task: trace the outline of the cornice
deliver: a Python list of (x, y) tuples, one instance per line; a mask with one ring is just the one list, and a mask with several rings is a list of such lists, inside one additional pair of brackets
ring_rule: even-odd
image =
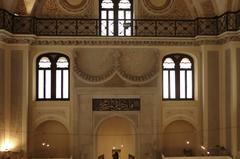
[(125, 47), (134, 46), (173, 46), (190, 46), (213, 45), (222, 45), (229, 42), (234, 41), (240, 41), (240, 31), (225, 32), (225, 33), (215, 36), (207, 36), (185, 37), (187, 38), (179, 37), (86, 37), (64, 36), (40, 36), (25, 34), (27, 35), (21, 34), (22, 35), (17, 34), (13, 34), (8, 32), (4, 30), (0, 30), (0, 41), (1, 41), (7, 44), (28, 44), (32, 46), (45, 45), (49, 45), (74, 46), (92, 46), (90, 47), (99, 46), (127, 46)]

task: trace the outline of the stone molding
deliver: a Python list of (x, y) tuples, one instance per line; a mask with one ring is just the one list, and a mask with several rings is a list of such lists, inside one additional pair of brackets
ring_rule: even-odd
[[(98, 84), (103, 83), (111, 79), (114, 75), (118, 75), (121, 79), (129, 83), (138, 84), (142, 84), (147, 83), (151, 81), (157, 77), (159, 70), (159, 61), (156, 61), (153, 68), (148, 72), (140, 76), (135, 76), (130, 74), (125, 70), (123, 70), (120, 63), (121, 59), (121, 56), (119, 52), (115, 52), (112, 54), (113, 64), (111, 67), (111, 69), (102, 75), (96, 76), (91, 75), (81, 70), (81, 69), (78, 65), (77, 56), (75, 52), (74, 65), (74, 70), (78, 79), (82, 80), (84, 82), (94, 84)], [(154, 55), (158, 60), (158, 53), (153, 53), (156, 55)]]
[(229, 42), (234, 41), (240, 41), (240, 31), (229, 31), (217, 36), (199, 36), (186, 38), (178, 37), (129, 37), (125, 38), (119, 37), (77, 37), (65, 36), (45, 37), (33, 35), (18, 35), (10, 33), (4, 30), (0, 30), (0, 41), (6, 44), (28, 44), (32, 46), (43, 45), (55, 45), (74, 46), (78, 47), (79, 46), (117, 46), (170, 46), (190, 46), (213, 45), (222, 45)]

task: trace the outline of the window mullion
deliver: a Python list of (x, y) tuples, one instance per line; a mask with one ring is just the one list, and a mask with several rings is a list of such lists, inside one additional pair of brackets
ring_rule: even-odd
[(172, 98), (171, 97), (171, 88), (170, 75), (170, 70), (166, 70), (168, 71), (168, 99)]
[(113, 19), (114, 26), (114, 30), (113, 33), (114, 31), (114, 36), (118, 36), (118, 9), (119, 11), (118, 5), (118, 1), (114, 1), (114, 8), (113, 6), (114, 10), (114, 21)]
[(63, 98), (63, 90), (64, 86), (63, 88), (64, 81), (62, 80), (64, 80), (63, 75), (64, 77), (63, 73), (64, 71), (63, 70), (65, 69), (61, 69), (61, 98)]
[(44, 71), (43, 75), (44, 73), (43, 77), (44, 75), (43, 80), (44, 80), (43, 83), (43, 99), (46, 99), (46, 92), (45, 94), (46, 90), (46, 69), (44, 69), (43, 73)]
[(175, 77), (176, 75), (175, 83), (176, 81), (175, 85), (176, 84), (175, 88), (176, 90), (176, 99), (180, 99), (180, 70), (179, 63), (177, 63), (176, 66)]
[[(124, 24), (122, 25), (126, 24), (127, 21), (126, 16), (126, 12), (128, 11), (124, 10)], [(124, 36), (126, 36), (126, 30), (127, 30), (124, 26)]]
[(187, 70), (185, 68), (184, 72), (185, 78), (185, 99), (189, 98), (187, 96), (187, 90), (188, 92), (187, 87), (188, 86), (187, 83), (188, 85), (187, 78)]
[(51, 79), (51, 83), (52, 87), (51, 85), (51, 91), (52, 99), (56, 99), (56, 79), (57, 81), (56, 76), (56, 61), (55, 61), (53, 62), (52, 63), (52, 64), (51, 77), (52, 75)]

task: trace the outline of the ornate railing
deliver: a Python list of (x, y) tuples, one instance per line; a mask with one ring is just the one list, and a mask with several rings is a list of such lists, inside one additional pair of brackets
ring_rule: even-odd
[[(194, 20), (176, 20), (140, 19), (132, 19), (133, 35), (131, 36), (147, 37), (194, 37), (198, 35), (218, 35), (224, 32), (229, 31), (235, 31), (240, 30), (240, 11), (237, 12), (229, 12), (217, 17), (209, 18), (198, 18)], [(57, 18), (42, 18), (22, 16), (16, 16), (3, 9), (0, 9), (0, 29), (3, 29), (15, 34), (33, 34), (41, 36), (100, 36), (100, 26), (99, 19), (87, 19), (69, 18), (65, 19)]]

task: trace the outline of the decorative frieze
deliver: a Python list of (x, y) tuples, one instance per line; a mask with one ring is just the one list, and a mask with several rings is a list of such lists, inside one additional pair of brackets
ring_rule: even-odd
[(138, 98), (105, 98), (103, 99), (92, 99), (92, 110), (95, 111), (140, 111), (140, 99)]

